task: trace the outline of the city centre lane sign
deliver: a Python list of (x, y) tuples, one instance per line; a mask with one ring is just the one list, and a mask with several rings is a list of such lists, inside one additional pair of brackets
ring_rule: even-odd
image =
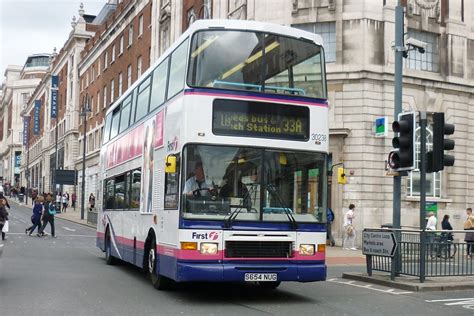
[(394, 232), (389, 231), (385, 231), (363, 230), (363, 239), (362, 246), (364, 255), (368, 255), (381, 256), (392, 257), (394, 256), (397, 245)]

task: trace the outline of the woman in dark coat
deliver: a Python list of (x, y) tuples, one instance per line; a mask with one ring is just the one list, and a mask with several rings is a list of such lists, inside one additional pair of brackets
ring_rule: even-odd
[(8, 212), (3, 204), (0, 203), (0, 230), (2, 233), (2, 240), (5, 240), (5, 233), (3, 232), (3, 228), (5, 223), (8, 219)]
[(44, 197), (40, 196), (36, 198), (33, 209), (33, 213), (31, 217), (31, 220), (33, 225), (25, 229), (25, 234), (29, 234), (30, 237), (36, 228), (37, 228), (39, 233), (41, 225), (41, 218), (43, 210), (43, 205)]

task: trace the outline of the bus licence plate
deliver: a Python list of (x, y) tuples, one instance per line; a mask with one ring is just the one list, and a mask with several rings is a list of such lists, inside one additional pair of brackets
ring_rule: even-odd
[(265, 282), (265, 281), (269, 282), (273, 281), (277, 281), (277, 274), (275, 273), (245, 273), (245, 281), (250, 281), (248, 282), (254, 281)]

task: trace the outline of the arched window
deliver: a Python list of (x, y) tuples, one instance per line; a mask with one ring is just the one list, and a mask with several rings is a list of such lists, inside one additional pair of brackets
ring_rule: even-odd
[[(407, 196), (420, 196), (420, 174), (419, 170), (420, 156), (420, 127), (417, 127), (416, 131), (415, 148), (415, 161), (416, 169), (410, 173), (407, 179)], [(434, 173), (426, 173), (426, 197), (441, 197), (441, 172)], [(426, 130), (426, 152), (432, 150), (433, 142), (433, 133), (429, 125)]]

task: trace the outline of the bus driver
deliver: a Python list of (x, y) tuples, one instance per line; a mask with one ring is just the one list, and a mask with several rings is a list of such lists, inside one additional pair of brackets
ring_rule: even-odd
[(191, 177), (186, 181), (184, 189), (184, 193), (189, 196), (207, 196), (210, 186), (206, 183), (205, 178), (202, 162), (197, 162), (194, 169), (194, 176)]

